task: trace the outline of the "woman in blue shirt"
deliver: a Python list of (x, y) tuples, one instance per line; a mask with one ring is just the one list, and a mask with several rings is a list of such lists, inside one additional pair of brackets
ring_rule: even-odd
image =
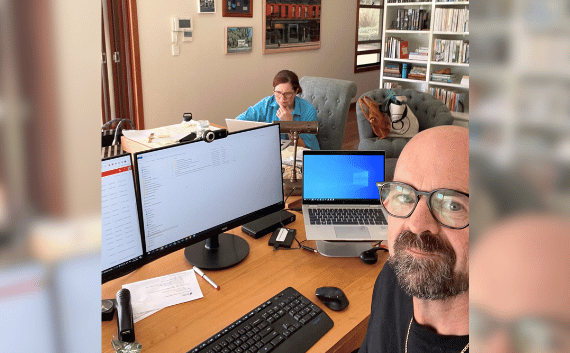
[[(316, 110), (308, 101), (296, 96), (302, 92), (298, 77), (294, 72), (287, 70), (282, 70), (274, 77), (273, 84), (273, 95), (264, 98), (253, 106), (248, 108), (245, 112), (239, 115), (236, 119), (243, 120), (257, 121), (271, 123), (275, 121), (318, 121)], [(299, 134), (306, 147), (315, 150), (320, 149), (316, 136), (312, 134)]]

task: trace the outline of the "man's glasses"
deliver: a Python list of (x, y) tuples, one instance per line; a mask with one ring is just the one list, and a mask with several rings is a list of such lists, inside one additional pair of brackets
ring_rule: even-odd
[(285, 92), (285, 93), (278, 91), (273, 91), (275, 95), (275, 96), (280, 98), (283, 97), (288, 99), (294, 96), (295, 94), (295, 92)]
[(482, 310), (477, 308), (471, 307), (469, 311), (470, 331), (470, 338), (472, 346), (478, 348), (481, 352), (485, 351), (486, 345), (499, 333), (506, 334), (509, 339), (514, 351), (524, 353), (547, 353), (570, 352), (570, 324), (567, 322), (541, 317), (525, 317), (511, 321), (506, 321), (498, 320)]
[(419, 201), (420, 196), (424, 195), (430, 211), (437, 222), (446, 227), (454, 229), (463, 229), (469, 225), (469, 195), (459, 191), (448, 189), (437, 189), (430, 192), (418, 191), (411, 186), (400, 182), (377, 182), (376, 184), (379, 190), (381, 204), (384, 208), (391, 216), (399, 218), (408, 218), (414, 211)]

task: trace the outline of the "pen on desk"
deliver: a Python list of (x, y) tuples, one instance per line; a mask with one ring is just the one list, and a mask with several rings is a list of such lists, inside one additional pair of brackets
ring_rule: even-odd
[(220, 290), (220, 287), (212, 280), (206, 275), (200, 269), (195, 266), (193, 268), (198, 275), (200, 276), (213, 286), (215, 289)]

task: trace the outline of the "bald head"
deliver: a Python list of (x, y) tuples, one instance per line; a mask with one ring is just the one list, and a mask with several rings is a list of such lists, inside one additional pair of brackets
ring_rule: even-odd
[[(459, 126), (439, 126), (422, 131), (411, 139), (406, 145), (401, 153), (396, 166), (394, 180), (405, 182), (422, 190), (432, 190), (436, 188), (450, 188), (468, 193), (469, 189), (469, 138), (467, 129)], [(423, 188), (420, 184), (428, 182), (431, 186)], [(449, 181), (453, 181), (453, 185), (445, 184)]]

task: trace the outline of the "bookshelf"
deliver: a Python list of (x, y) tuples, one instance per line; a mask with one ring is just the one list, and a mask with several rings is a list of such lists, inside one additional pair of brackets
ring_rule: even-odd
[[(380, 88), (398, 87), (410, 88), (434, 94), (439, 98), (447, 101), (457, 125), (468, 126), (469, 116), (469, 1), (448, 1), (396, 2), (406, 0), (385, 0), (383, 25), (384, 25), (382, 43), (384, 43), (380, 76)], [(467, 75), (467, 81), (461, 79)]]

